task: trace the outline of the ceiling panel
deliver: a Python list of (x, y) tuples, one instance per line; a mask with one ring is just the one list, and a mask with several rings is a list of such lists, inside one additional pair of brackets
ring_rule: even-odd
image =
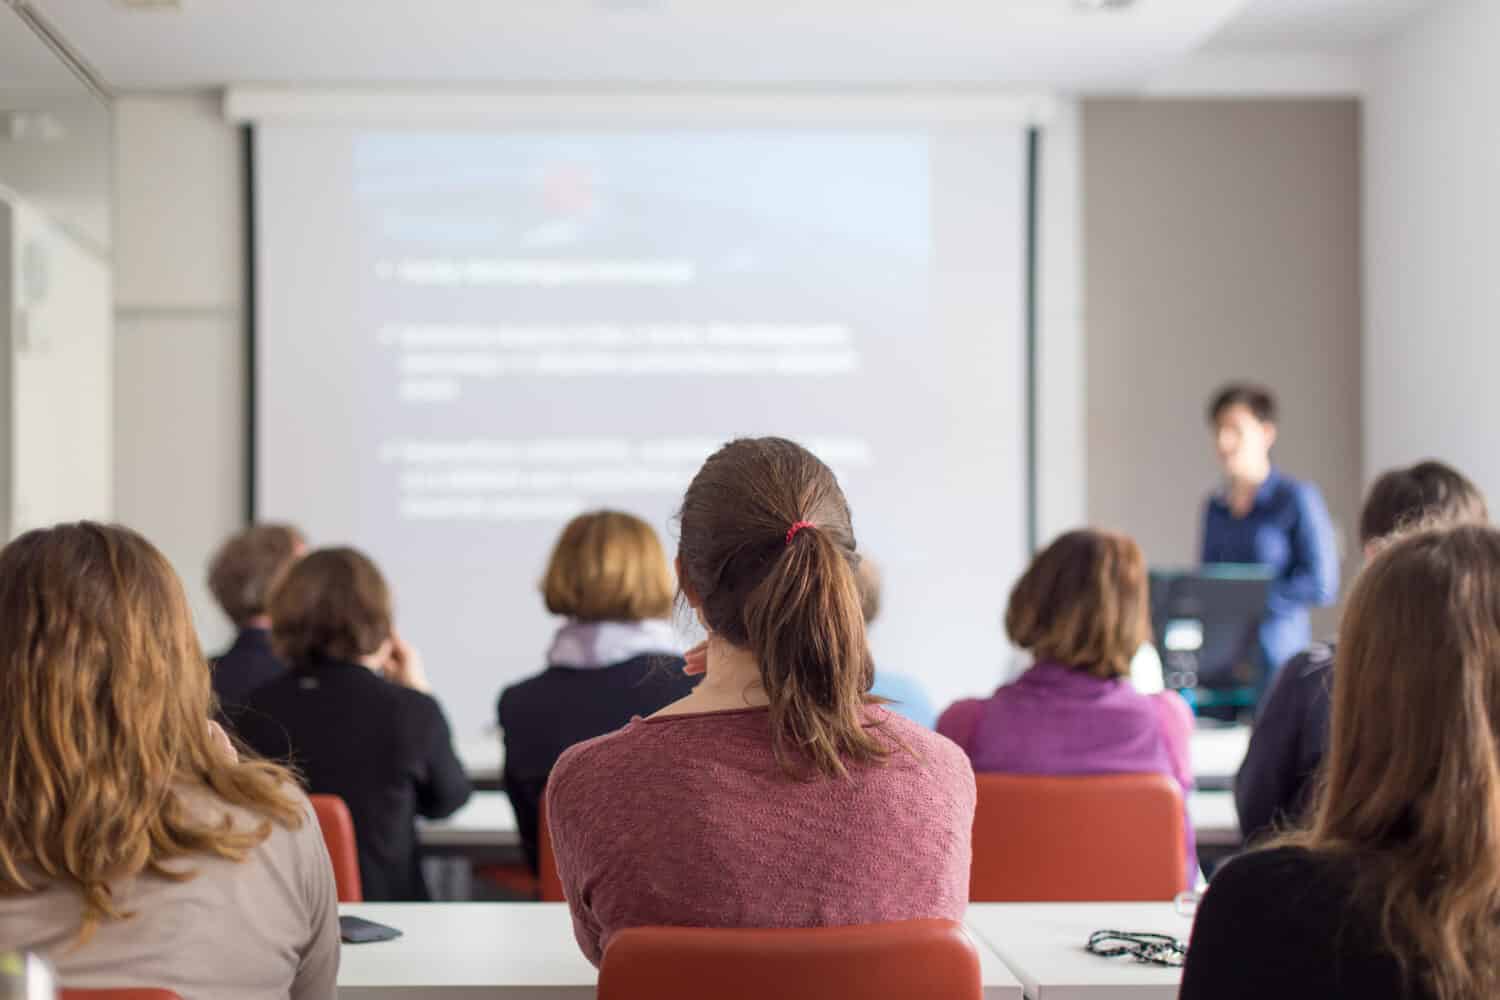
[(239, 83), (338, 84), (630, 83), (635, 84), (971, 84), (1115, 87), (1143, 77), (1210, 37), (1246, 0), (1139, 0), (1129, 9), (1089, 12), (1075, 0), (703, 0), (184, 0), (178, 10), (131, 10), (115, 0), (30, 0), (115, 88), (127, 89), (185, 88)]

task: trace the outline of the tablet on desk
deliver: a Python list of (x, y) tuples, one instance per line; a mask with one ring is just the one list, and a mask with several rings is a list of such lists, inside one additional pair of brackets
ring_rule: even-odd
[(341, 915), (339, 919), (341, 941), (350, 944), (358, 944), (392, 940), (403, 935), (400, 930), (355, 916)]

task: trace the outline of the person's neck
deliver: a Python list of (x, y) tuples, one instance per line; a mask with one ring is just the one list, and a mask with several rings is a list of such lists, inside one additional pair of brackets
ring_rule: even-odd
[(1240, 470), (1230, 476), (1228, 485), (1227, 494), (1231, 510), (1242, 517), (1253, 505), (1256, 495), (1271, 473), (1271, 462), (1268, 459), (1247, 470)]
[(1244, 469), (1238, 470), (1230, 476), (1230, 489), (1234, 492), (1248, 492), (1252, 493), (1259, 489), (1271, 475), (1272, 465), (1268, 457)]
[(768, 705), (769, 700), (763, 687), (758, 663), (751, 651), (734, 646), (721, 638), (714, 636), (709, 639), (706, 670), (698, 684), (689, 695), (662, 710), (658, 715), (665, 715), (735, 710)]

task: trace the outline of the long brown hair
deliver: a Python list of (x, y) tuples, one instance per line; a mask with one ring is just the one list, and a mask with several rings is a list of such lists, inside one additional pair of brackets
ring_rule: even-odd
[[(262, 761), (231, 761), (210, 737), (211, 694), (209, 668), (200, 651), (180, 582), (162, 555), (139, 535), (125, 528), (85, 522), (25, 533), (0, 552), (0, 776), (0, 894), (27, 893), (57, 880), (74, 884), (83, 898), (82, 939), (102, 920), (125, 916), (114, 903), (112, 885), (146, 871), (175, 879), (190, 878), (191, 870), (167, 867), (169, 862), (199, 853), (238, 861), (271, 833), (270, 820), (294, 828), (303, 820), (286, 772)], [(180, 794), (195, 785), (265, 818), (253, 828), (233, 827), (222, 817), (198, 818)]]
[(1031, 652), (1038, 662), (1051, 661), (1107, 679), (1128, 676), (1133, 657), (1150, 636), (1149, 590), (1144, 558), (1137, 543), (1127, 536), (1092, 530), (1077, 530), (1063, 534), (1038, 554), (1012, 590), (1005, 619), (1008, 636), (1018, 646)]
[(863, 708), (874, 672), (855, 573), (858, 558), (848, 505), (832, 471), (803, 447), (781, 437), (733, 440), (709, 458), (688, 487), (682, 508), (679, 556), (683, 586), (698, 604), (709, 628), (728, 642), (755, 654), (768, 701), (774, 753), (789, 774), (805, 773), (805, 764), (823, 776), (847, 775), (846, 763), (882, 760), (890, 750), (868, 727)]
[(1377, 907), (1384, 939), (1408, 973), (1424, 980), (1438, 1000), (1500, 995), (1500, 532), (1475, 524), (1425, 530), (1397, 540), (1369, 563), (1351, 593), (1335, 661), (1330, 745), (1308, 828), (1278, 841), (1347, 858), (1356, 865), (1357, 894)]

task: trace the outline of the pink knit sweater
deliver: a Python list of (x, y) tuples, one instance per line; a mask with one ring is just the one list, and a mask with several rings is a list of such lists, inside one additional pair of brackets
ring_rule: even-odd
[(867, 717), (905, 747), (882, 764), (854, 768), (849, 779), (792, 780), (771, 755), (768, 711), (755, 709), (637, 719), (618, 732), (576, 745), (564, 754), (552, 772), (547, 791), (548, 825), (579, 944), (596, 965), (613, 932), (629, 926), (798, 927), (843, 925), (929, 917), (962, 918), (968, 895), (975, 784), (968, 758), (954, 743), (883, 708), (870, 707)]

